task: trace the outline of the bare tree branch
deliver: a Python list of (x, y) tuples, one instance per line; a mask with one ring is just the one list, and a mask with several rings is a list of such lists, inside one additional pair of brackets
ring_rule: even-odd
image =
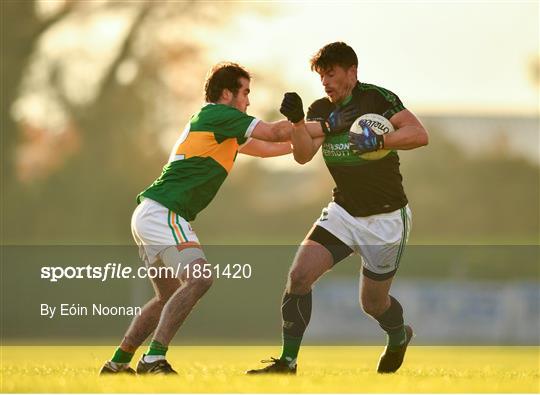
[(67, 16), (75, 7), (76, 2), (72, 1), (66, 3), (62, 10), (56, 14), (39, 25), (32, 34), (32, 39), (31, 37), (32, 42), (37, 43), (40, 36), (53, 25)]
[(124, 41), (124, 42), (115, 59), (111, 64), (107, 73), (101, 84), (101, 88), (97, 97), (96, 100), (103, 94), (107, 87), (114, 83), (115, 76), (118, 68), (122, 62), (128, 55), (133, 41), (143, 21), (153, 7), (153, 3), (149, 1), (145, 1), (144, 5), (142, 5), (139, 13), (133, 22), (131, 28)]

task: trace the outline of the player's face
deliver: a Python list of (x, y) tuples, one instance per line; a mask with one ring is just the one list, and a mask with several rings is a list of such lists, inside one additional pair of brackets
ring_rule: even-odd
[(347, 69), (337, 65), (328, 69), (319, 71), (321, 82), (330, 101), (334, 103), (338, 103), (343, 100), (349, 95), (350, 95), (357, 81), (356, 66), (352, 66)]
[(240, 78), (239, 81), (241, 85), (236, 95), (233, 95), (230, 105), (245, 113), (247, 108), (250, 104), (249, 100), (250, 86), (250, 81), (245, 78)]

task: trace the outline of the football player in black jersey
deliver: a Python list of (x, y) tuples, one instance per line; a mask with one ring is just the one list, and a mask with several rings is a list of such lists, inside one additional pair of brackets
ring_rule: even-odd
[[(362, 262), (360, 301), (364, 311), (376, 320), (387, 335), (387, 344), (380, 358), (377, 368), (378, 373), (393, 373), (400, 367), (413, 333), (411, 326), (404, 324), (402, 305), (389, 292), (393, 278), (398, 268), (411, 226), (411, 213), (403, 187), (399, 166), (398, 150), (414, 149), (428, 144), (428, 133), (416, 116), (404, 106), (398, 96), (386, 89), (358, 81), (357, 76), (358, 59), (353, 49), (343, 42), (335, 42), (322, 47), (311, 59), (311, 69), (319, 74), (327, 97), (317, 100), (309, 107), (306, 121), (300, 95), (286, 92), (280, 110), (295, 126), (291, 138), (295, 160), (301, 164), (309, 162), (321, 146), (324, 160), (336, 184), (333, 193), (333, 201), (325, 208), (300, 246), (290, 270), (281, 308), (283, 321), (283, 348), (281, 357), (271, 359), (266, 367), (248, 371), (247, 374), (281, 373), (295, 373), (297, 357), (303, 335), (309, 322), (311, 313), (311, 293), (313, 284), (337, 263), (353, 253), (360, 255)], [(349, 132), (352, 123), (363, 114), (379, 114), (393, 125), (395, 132), (380, 135), (367, 125), (363, 125), (363, 132), (359, 134)]]

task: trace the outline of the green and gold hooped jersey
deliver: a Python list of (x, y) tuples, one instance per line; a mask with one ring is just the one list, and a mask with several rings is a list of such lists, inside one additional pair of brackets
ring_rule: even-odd
[(142, 197), (148, 197), (158, 202), (181, 216), (188, 221), (194, 220), (197, 214), (205, 208), (212, 200), (232, 168), (239, 146), (246, 142), (258, 122), (257, 119), (227, 105), (208, 103), (197, 114), (193, 115), (176, 142), (162, 173), (149, 187), (136, 197), (139, 204)]

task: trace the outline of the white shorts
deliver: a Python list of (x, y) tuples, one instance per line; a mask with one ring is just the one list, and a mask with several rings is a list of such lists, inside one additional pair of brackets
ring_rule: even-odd
[(133, 236), (139, 248), (139, 255), (146, 265), (151, 265), (159, 258), (164, 250), (172, 246), (199, 246), (199, 241), (195, 233), (188, 222), (183, 218), (154, 200), (148, 198), (144, 198), (134, 211), (131, 222), (131, 228)]
[(392, 212), (363, 217), (352, 217), (344, 208), (332, 201), (327, 207), (323, 209), (321, 217), (314, 223), (328, 231), (361, 256), (364, 268), (377, 275), (389, 273), (397, 269), (410, 232), (412, 221), (412, 214), (408, 205), (403, 208)]

